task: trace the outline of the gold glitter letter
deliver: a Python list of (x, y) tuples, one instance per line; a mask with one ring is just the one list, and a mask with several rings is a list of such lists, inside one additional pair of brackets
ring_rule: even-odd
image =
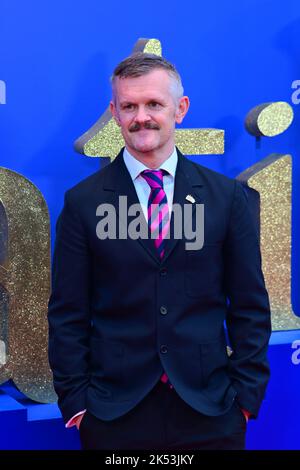
[(49, 402), (57, 400), (52, 385), (52, 377), (48, 363), (47, 352), (48, 337), (46, 312), (49, 295), (50, 277), (49, 215), (45, 201), (38, 189), (24, 177), (8, 169), (0, 168), (0, 320), (0, 382), (12, 378), (17, 387), (28, 397), (39, 402)]
[(291, 155), (272, 154), (239, 175), (238, 179), (246, 183), (252, 188), (258, 191), (260, 195), (260, 232), (263, 269), (266, 283), (270, 298), (272, 317), (272, 330), (283, 330), (300, 329), (300, 318), (294, 314), (291, 303), (291, 187), (292, 183), (291, 178), (292, 172)]

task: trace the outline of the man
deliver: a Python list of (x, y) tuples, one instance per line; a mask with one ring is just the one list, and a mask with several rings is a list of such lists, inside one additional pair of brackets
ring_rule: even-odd
[[(120, 62), (113, 74), (111, 112), (121, 129), (126, 145), (114, 161), (66, 193), (64, 207), (58, 222), (53, 269), (53, 289), (49, 304), (49, 355), (61, 411), (67, 426), (78, 425), (83, 449), (244, 449), (247, 416), (256, 417), (263, 398), (269, 374), (266, 352), (271, 329), (268, 298), (263, 279), (258, 238), (242, 186), (238, 182), (191, 162), (174, 145), (174, 124), (181, 123), (189, 107), (189, 99), (184, 96), (180, 78), (174, 66), (162, 58), (151, 54), (138, 53)], [(191, 232), (196, 238), (200, 228), (203, 232), (203, 243), (191, 243)], [(141, 215), (136, 223), (137, 212), (130, 210), (138, 204)], [(182, 220), (172, 210), (182, 208)], [(204, 207), (204, 219), (199, 217), (198, 207)], [(226, 336), (233, 351), (228, 357)], [(122, 211), (125, 199), (129, 211)]]

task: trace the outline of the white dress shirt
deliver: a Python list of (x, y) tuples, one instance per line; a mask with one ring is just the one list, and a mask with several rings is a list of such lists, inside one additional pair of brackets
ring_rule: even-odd
[[(123, 158), (126, 166), (129, 172), (136, 190), (139, 202), (141, 206), (146, 219), (148, 222), (148, 201), (151, 189), (147, 181), (139, 174), (143, 171), (149, 168), (132, 156), (125, 147), (123, 154)], [(155, 170), (161, 169), (165, 170), (169, 173), (163, 176), (163, 184), (168, 203), (169, 213), (170, 218), (171, 218), (174, 190), (175, 175), (178, 159), (178, 157), (175, 146), (173, 151), (169, 158), (163, 162), (159, 168), (155, 168)]]

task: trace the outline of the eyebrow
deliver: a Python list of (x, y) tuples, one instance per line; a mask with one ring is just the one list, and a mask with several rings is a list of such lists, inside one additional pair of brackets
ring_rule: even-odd
[[(149, 98), (151, 99), (147, 100), (146, 104), (156, 102), (154, 103), (163, 104), (161, 105), (165, 104), (165, 100), (164, 102), (163, 98)], [(120, 106), (132, 105), (136, 104), (135, 101), (124, 100), (126, 101), (119, 102)]]

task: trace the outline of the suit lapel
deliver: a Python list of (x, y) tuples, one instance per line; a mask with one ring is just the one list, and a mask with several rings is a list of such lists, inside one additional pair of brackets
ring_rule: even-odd
[[(130, 223), (136, 216), (130, 216), (124, 217), (124, 213), (119, 211), (119, 206), (120, 196), (126, 196), (127, 200), (127, 209), (134, 204), (139, 204), (138, 197), (131, 177), (124, 162), (123, 155), (123, 149), (110, 166), (105, 179), (103, 189), (110, 194), (107, 199), (115, 208), (118, 221), (120, 217), (120, 224), (123, 224), (124, 229), (127, 230)], [(138, 238), (136, 241), (142, 245), (143, 247), (156, 262), (160, 263), (159, 255), (155, 247), (154, 242), (150, 237), (146, 238)], [(140, 219), (142, 224), (141, 231), (148, 233), (148, 224), (143, 214), (142, 208), (140, 206), (141, 215)]]
[[(180, 151), (177, 148), (178, 158), (178, 162), (176, 170), (174, 189), (173, 204), (180, 205), (183, 223), (182, 231), (184, 239), (185, 228), (191, 221), (191, 217), (194, 215), (197, 203), (203, 203), (203, 198), (202, 191), (203, 183), (200, 174), (192, 162), (182, 155)], [(179, 239), (174, 238), (174, 213), (172, 210), (172, 214), (170, 228), (170, 238), (166, 242), (166, 248), (163, 261), (165, 261), (170, 255), (179, 241)], [(187, 212), (184, 211), (184, 206), (192, 204), (192, 210)], [(190, 202), (186, 197), (191, 195), (195, 202)]]

